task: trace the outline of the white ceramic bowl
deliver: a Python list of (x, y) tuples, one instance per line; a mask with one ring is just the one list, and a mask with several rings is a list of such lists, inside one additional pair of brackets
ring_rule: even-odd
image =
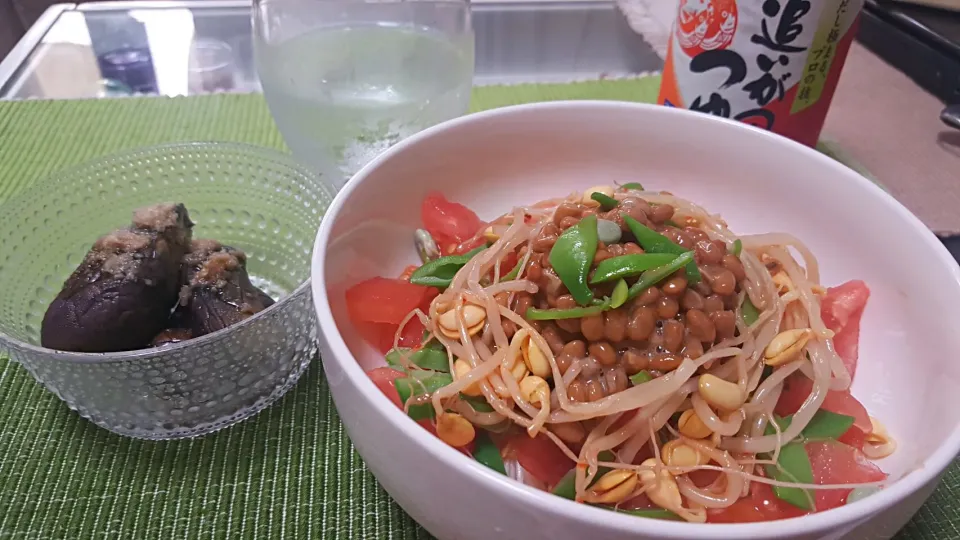
[[(383, 486), (412, 517), (440, 539), (726, 539), (766, 538), (793, 539), (889, 538), (902, 527), (934, 489), (940, 475), (960, 451), (960, 331), (960, 268), (940, 243), (913, 215), (882, 190), (844, 166), (808, 148), (751, 127), (684, 110), (614, 102), (555, 102), (498, 109), (457, 119), (424, 131), (392, 148), (358, 173), (335, 199), (320, 228), (314, 251), (312, 284), (322, 337), (323, 363), (338, 410), (357, 449)], [(873, 415), (881, 417), (900, 443), (897, 453), (879, 464), (895, 477), (911, 472), (880, 493), (833, 511), (772, 523), (726, 525), (681, 523), (643, 519), (580, 505), (515, 483), (460, 454), (416, 425), (375, 388), (363, 371), (383, 365), (382, 357), (361, 341), (345, 314), (344, 289), (374, 275), (394, 276), (416, 261), (411, 232), (420, 225), (420, 203), (428, 191), (439, 190), (490, 219), (520, 204), (570, 193), (593, 185), (639, 181), (649, 188), (669, 190), (723, 215), (735, 232), (790, 231), (805, 241), (819, 258), (825, 285), (860, 277), (873, 291), (862, 324), (860, 362), (853, 390)]]

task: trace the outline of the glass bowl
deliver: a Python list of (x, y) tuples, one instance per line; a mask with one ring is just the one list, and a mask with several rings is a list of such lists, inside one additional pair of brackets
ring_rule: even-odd
[[(4, 204), (0, 236), (0, 347), (75, 411), (100, 426), (121, 435), (147, 439), (167, 439), (197, 436), (213, 432), (259, 412), (291, 388), (317, 353), (317, 334), (309, 284), (312, 238), (334, 193), (289, 157), (273, 151), (245, 145), (203, 142), (168, 145), (124, 152), (57, 173)], [(98, 236), (129, 224), (134, 208), (161, 202), (184, 202), (195, 224), (193, 238), (212, 238), (247, 252), (250, 279), (278, 301), (273, 306), (231, 327), (165, 348), (113, 353), (68, 353), (40, 347), (40, 328), (46, 308)]]

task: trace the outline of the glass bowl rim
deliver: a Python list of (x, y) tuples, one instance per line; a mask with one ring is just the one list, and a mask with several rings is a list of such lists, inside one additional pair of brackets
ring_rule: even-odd
[[(57, 184), (65, 177), (76, 176), (87, 170), (96, 169), (105, 164), (119, 160), (128, 160), (139, 155), (162, 155), (173, 151), (205, 149), (218, 150), (227, 149), (254, 154), (270, 159), (307, 177), (318, 174), (294, 160), (290, 155), (270, 148), (239, 142), (210, 140), (166, 143), (129, 148), (89, 159), (80, 163), (51, 172), (0, 204), (0, 211), (31, 198), (33, 194)], [(233, 331), (237, 332), (268, 314), (281, 309), (306, 290), (310, 294), (311, 278), (309, 268), (306, 278), (291, 292), (267, 308), (235, 324), (208, 334), (162, 347), (151, 347), (137, 350), (96, 353), (65, 351), (43, 347), (15, 338), (0, 330), (0, 348), (9, 354), (11, 348), (42, 355), (55, 360), (83, 364), (99, 364), (134, 361), (153, 356), (164, 356), (217, 340)]]

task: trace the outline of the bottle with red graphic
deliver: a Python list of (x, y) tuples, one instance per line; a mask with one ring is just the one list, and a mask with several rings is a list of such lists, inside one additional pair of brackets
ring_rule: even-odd
[(671, 37), (658, 101), (662, 105), (685, 108), (741, 121), (769, 130), (810, 146), (816, 145), (845, 60), (856, 31), (863, 0), (681, 0)]

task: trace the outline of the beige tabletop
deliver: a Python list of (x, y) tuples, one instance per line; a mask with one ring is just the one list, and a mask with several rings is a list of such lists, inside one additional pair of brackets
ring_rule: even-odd
[(865, 48), (856, 44), (852, 47), (825, 125), (823, 136), (839, 143), (847, 154), (867, 169), (899, 200), (936, 232), (944, 234), (960, 234), (960, 131), (945, 126), (938, 118), (944, 104)]
[[(948, 128), (938, 120), (944, 104), (868, 50), (855, 42), (846, 63), (821, 137), (840, 143), (844, 155), (865, 168), (898, 199), (938, 234), (960, 234), (960, 131)], [(676, 15), (677, 0), (617, 0), (633, 29), (642, 35), (661, 56), (665, 56), (671, 26)]]

